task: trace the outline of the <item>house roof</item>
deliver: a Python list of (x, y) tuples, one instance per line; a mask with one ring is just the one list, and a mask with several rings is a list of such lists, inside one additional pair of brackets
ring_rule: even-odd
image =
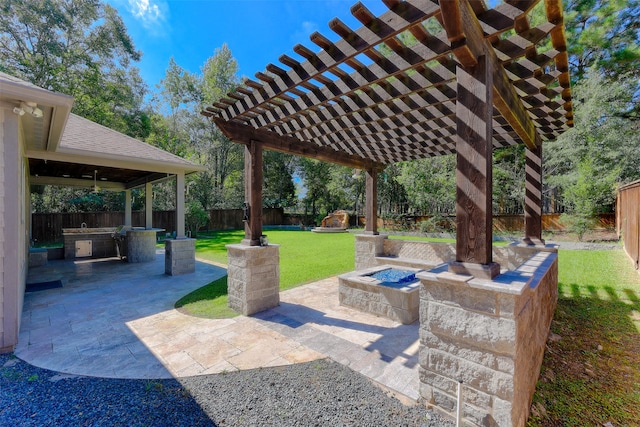
[(44, 113), (39, 119), (27, 113), (20, 117), (26, 144), (26, 156), (29, 160), (31, 179), (31, 184), (47, 184), (69, 186), (93, 186), (97, 180), (101, 187), (107, 189), (120, 190), (163, 179), (178, 173), (188, 174), (204, 170), (202, 166), (76, 115), (70, 113), (74, 98), (42, 89), (28, 82), (0, 72), (0, 100), (9, 106), (19, 106), (21, 102), (35, 102)]
[[(354, 30), (337, 18), (328, 23), (339, 39), (315, 33), (309, 38), (320, 50), (297, 45), (292, 48), (297, 58), (282, 54), (279, 65), (268, 64), (265, 72), (256, 74), (257, 80), (248, 80), (225, 98), (207, 108), (202, 114), (211, 118), (230, 139), (242, 143), (259, 140), (265, 148), (313, 157), (358, 168), (381, 168), (390, 163), (452, 153), (456, 151), (456, 112), (459, 95), (459, 69), (474, 69), (480, 57), (486, 57), (492, 71), (493, 100), (493, 147), (499, 148), (523, 143), (533, 148), (565, 131), (573, 122), (567, 55), (561, 4), (558, 0), (505, 0), (488, 9), (483, 0), (438, 1), (434, 0), (382, 0), (389, 10), (377, 17), (361, 3), (355, 4), (350, 11), (362, 26)], [(531, 16), (535, 7), (541, 7), (544, 18), (538, 23)], [(413, 42), (403, 35), (411, 33)]]

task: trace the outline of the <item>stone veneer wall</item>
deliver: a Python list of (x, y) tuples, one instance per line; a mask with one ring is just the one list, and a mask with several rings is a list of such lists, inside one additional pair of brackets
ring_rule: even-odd
[(543, 358), (545, 345), (557, 299), (557, 252), (538, 252), (513, 271), (506, 272), (489, 281), (451, 273), (444, 266), (419, 275), (422, 285), (420, 307), (420, 394), (425, 402), (451, 414), (455, 412), (458, 379), (463, 381), (463, 417), (467, 424), (482, 426), (525, 426)]
[(378, 264), (376, 257), (382, 255), (384, 252), (384, 243), (387, 239), (387, 235), (369, 235), (362, 234), (356, 235), (355, 248), (355, 270), (361, 270), (377, 266)]
[[(362, 270), (386, 264), (397, 264), (403, 260), (402, 264), (419, 268), (425, 268), (425, 265), (435, 266), (455, 260), (455, 243), (446, 243), (389, 239), (387, 235), (356, 235), (356, 270)], [(553, 248), (545, 248), (516, 244), (493, 248), (493, 260), (500, 265), (503, 271), (515, 269), (539, 250), (553, 250)]]
[(195, 239), (189, 238), (181, 238), (177, 239), (169, 239), (165, 240), (165, 274), (175, 276), (173, 275), (187, 274), (195, 272)]
[(234, 310), (244, 315), (250, 315), (279, 305), (279, 245), (257, 246), (251, 246), (240, 244), (226, 245), (228, 252), (228, 306)]

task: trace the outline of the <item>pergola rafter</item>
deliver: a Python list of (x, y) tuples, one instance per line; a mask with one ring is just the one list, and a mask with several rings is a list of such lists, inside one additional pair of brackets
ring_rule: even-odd
[[(257, 159), (262, 148), (305, 156), (366, 170), (367, 179), (373, 179), (386, 164), (454, 153), (458, 155), (458, 207), (459, 229), (471, 230), (472, 234), (458, 238), (459, 262), (491, 264), (490, 235), (491, 149), (523, 144), (527, 145), (531, 167), (527, 169), (527, 188), (536, 187), (526, 197), (537, 195), (541, 180), (535, 176), (541, 160), (541, 141), (555, 138), (573, 124), (566, 45), (560, 0), (507, 0), (488, 10), (483, 0), (382, 0), (389, 10), (377, 17), (360, 2), (351, 7), (351, 13), (362, 25), (354, 30), (336, 17), (328, 25), (340, 38), (335, 42), (317, 32), (311, 35), (311, 42), (321, 50), (315, 51), (302, 45), (292, 48), (299, 58), (283, 55), (279, 59), (281, 65), (268, 64), (265, 70), (201, 113), (213, 120), (230, 139), (246, 145)], [(530, 207), (540, 202), (527, 200), (528, 220), (539, 221), (539, 209)], [(376, 235), (375, 208), (367, 206), (373, 217), (367, 219), (367, 231)], [(535, 7), (545, 7), (541, 22), (532, 23), (530, 16)], [(538, 226), (526, 228), (526, 237), (540, 238)], [(253, 182), (252, 197), (258, 201), (261, 183)], [(254, 245), (260, 236), (252, 235), (247, 238)], [(409, 32), (415, 41), (407, 42)], [(248, 233), (258, 233), (254, 226)]]
[[(206, 110), (204, 114), (297, 139), (299, 143), (326, 147), (381, 164), (454, 152), (456, 85), (455, 68), (460, 59), (454, 56), (460, 50), (444, 31), (432, 35), (423, 24), (434, 17), (444, 24), (459, 18), (459, 2), (452, 1), (437, 3), (422, 0), (405, 2), (385, 1), (390, 11), (377, 18), (359, 3), (351, 11), (364, 26), (354, 31), (336, 17), (329, 25), (342, 39), (334, 43), (317, 32), (310, 39), (323, 50), (317, 53), (299, 44), (293, 50), (305, 60), (300, 61), (283, 54), (279, 60), (287, 69), (269, 63), (266, 73), (257, 73), (258, 81), (249, 81), (235, 92)], [(500, 147), (526, 142), (531, 148), (537, 144), (536, 140), (554, 138), (572, 124), (571, 104), (566, 102), (566, 53), (560, 9), (553, 1), (546, 1), (547, 21), (531, 28), (526, 15), (539, 1), (508, 1), (486, 11), (481, 2), (468, 2), (475, 28), (468, 23), (464, 31), (475, 31), (470, 43), (464, 38), (462, 52), (475, 44), (476, 50), (481, 49), (480, 38), (489, 43), (499, 73), (495, 118), (507, 118), (506, 122), (494, 122), (494, 147)], [(414, 46), (405, 46), (397, 35), (409, 30), (418, 40)], [(554, 49), (538, 54), (536, 45), (550, 38)], [(384, 56), (379, 49), (383, 44), (388, 48)]]

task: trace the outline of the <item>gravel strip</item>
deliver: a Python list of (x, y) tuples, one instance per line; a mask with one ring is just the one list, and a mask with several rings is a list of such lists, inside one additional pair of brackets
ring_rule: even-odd
[(360, 374), (328, 359), (295, 365), (168, 380), (123, 380), (62, 375), (58, 373), (32, 366), (10, 354), (0, 355), (0, 426), (248, 426), (453, 426), (454, 422), (446, 421), (420, 405), (407, 406), (377, 387)]

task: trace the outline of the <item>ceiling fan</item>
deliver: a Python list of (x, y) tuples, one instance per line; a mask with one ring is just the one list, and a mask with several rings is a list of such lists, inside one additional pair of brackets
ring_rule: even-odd
[(100, 187), (97, 186), (97, 170), (94, 170), (94, 180), (93, 193), (98, 193), (100, 191)]

